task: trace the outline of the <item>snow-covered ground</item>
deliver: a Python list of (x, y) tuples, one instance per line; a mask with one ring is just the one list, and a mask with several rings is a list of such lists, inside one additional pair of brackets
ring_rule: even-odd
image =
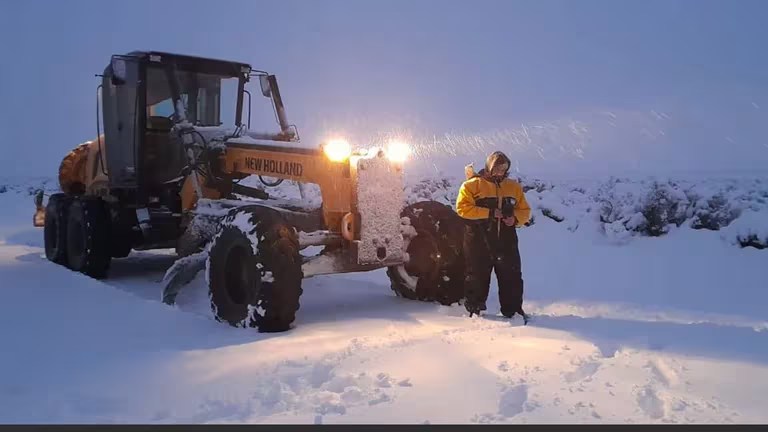
[[(765, 234), (768, 177), (728, 180), (685, 180), (682, 197), (675, 188), (660, 187), (687, 204), (674, 207), (681, 215), (657, 237), (648, 237), (639, 217), (652, 183), (637, 180), (560, 182), (527, 191), (535, 212), (535, 224), (520, 231), (527, 310), (536, 316), (529, 326), (495, 317), (499, 307), (493, 283), (487, 316), (468, 318), (461, 306), (446, 307), (395, 298), (383, 271), (307, 279), (295, 329), (282, 334), (261, 334), (212, 321), (202, 275), (180, 293), (177, 308), (161, 304), (159, 281), (174, 259), (170, 251), (142, 252), (114, 262), (111, 277), (101, 283), (44, 260), (41, 229), (32, 228), (33, 204), (28, 185), (6, 187), (0, 200), (0, 422), (87, 423), (97, 422), (210, 423), (463, 423), (482, 422), (539, 423), (768, 422), (764, 399), (768, 391), (768, 250), (739, 246), (739, 233)], [(412, 180), (408, 191), (411, 201), (420, 195), (451, 201), (460, 179)], [(715, 205), (726, 222), (720, 230), (693, 229), (689, 226), (709, 199), (720, 191), (727, 205)], [(615, 213), (602, 213), (606, 202), (614, 203)]]

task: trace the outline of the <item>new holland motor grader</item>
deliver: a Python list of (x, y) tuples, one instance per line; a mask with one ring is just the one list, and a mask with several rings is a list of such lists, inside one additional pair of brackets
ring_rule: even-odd
[[(353, 149), (344, 139), (330, 139), (313, 148), (301, 145), (296, 126), (289, 124), (275, 76), (244, 63), (159, 52), (137, 52), (113, 56), (103, 72), (97, 91), (97, 138), (76, 147), (63, 160), (59, 169), (60, 192), (51, 195), (44, 207), (42, 190), (36, 196), (35, 226), (43, 226), (45, 249), (48, 260), (95, 278), (107, 278), (111, 260), (128, 256), (132, 250), (175, 249), (178, 257), (163, 279), (163, 301), (172, 305), (178, 289), (204, 270), (214, 317), (233, 326), (257, 328), (262, 331), (289, 330), (298, 311), (303, 279), (316, 275), (386, 269), (394, 293), (409, 299), (453, 304), (463, 298), (462, 222), (451, 208), (431, 200), (403, 206), (403, 173), (408, 145), (395, 142), (379, 147)], [(280, 131), (264, 133), (251, 132), (251, 94), (246, 87), (255, 76), (276, 118)], [(265, 189), (286, 180), (300, 186), (312, 183), (319, 186), (322, 204), (313, 207), (304, 200), (274, 199)], [(300, 253), (310, 246), (320, 246), (322, 252), (308, 257)], [(260, 178), (261, 187), (241, 185), (242, 180)], [(228, 104), (225, 88), (231, 90)]]

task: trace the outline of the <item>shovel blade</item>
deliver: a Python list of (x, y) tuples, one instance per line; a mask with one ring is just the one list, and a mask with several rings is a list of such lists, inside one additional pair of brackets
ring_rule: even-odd
[(190, 283), (197, 275), (200, 271), (205, 269), (208, 254), (206, 250), (179, 259), (167, 270), (162, 281), (163, 288), (162, 295), (162, 302), (169, 305), (174, 305), (176, 298), (182, 287)]

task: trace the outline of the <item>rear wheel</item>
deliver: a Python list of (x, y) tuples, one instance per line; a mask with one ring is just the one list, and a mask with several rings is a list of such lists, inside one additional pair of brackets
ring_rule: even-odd
[(45, 253), (48, 260), (61, 265), (67, 265), (67, 212), (71, 199), (66, 194), (58, 193), (50, 196), (45, 211), (44, 238)]
[(257, 327), (262, 332), (279, 332), (289, 330), (295, 318), (302, 292), (301, 283), (303, 278), (298, 239), (293, 228), (283, 221), (279, 215), (266, 211), (257, 215), (247, 211), (238, 211), (227, 217), (220, 233), (213, 241), (208, 258), (207, 275), (211, 305), (216, 320), (238, 327)]
[(400, 215), (409, 219), (415, 235), (409, 239), (407, 247), (409, 261), (405, 264), (388, 268), (387, 273), (391, 282), (391, 288), (398, 296), (413, 300), (428, 301), (437, 301), (444, 305), (450, 305), (463, 299), (463, 274), (464, 270), (462, 245), (463, 235), (463, 223), (460, 218), (450, 207), (434, 201), (424, 201), (407, 206)]
[(68, 211), (66, 245), (68, 266), (73, 270), (98, 279), (106, 277), (111, 261), (111, 252), (109, 244), (110, 227), (109, 215), (104, 201), (97, 197), (81, 197), (73, 199)]

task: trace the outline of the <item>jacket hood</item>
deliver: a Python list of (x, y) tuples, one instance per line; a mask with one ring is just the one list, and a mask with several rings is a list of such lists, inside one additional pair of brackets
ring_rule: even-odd
[(511, 161), (503, 152), (499, 151), (495, 151), (489, 155), (486, 160), (485, 168), (481, 170), (478, 174), (484, 177), (489, 177), (492, 170), (496, 165), (503, 164), (507, 164), (508, 167), (503, 176), (505, 178), (508, 176), (511, 165)]

